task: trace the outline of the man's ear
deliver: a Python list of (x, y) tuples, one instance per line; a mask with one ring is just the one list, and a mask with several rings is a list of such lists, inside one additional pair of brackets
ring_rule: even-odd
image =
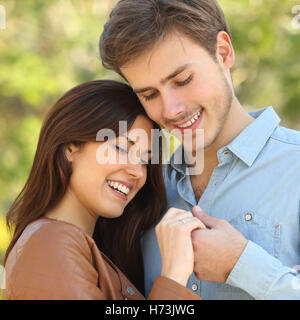
[(80, 147), (73, 145), (75, 144), (70, 144), (65, 146), (65, 155), (68, 161), (71, 162), (74, 160), (74, 155), (78, 152), (79, 148)]
[(230, 36), (224, 31), (220, 31), (217, 36), (216, 49), (216, 55), (217, 59), (221, 66), (225, 69), (229, 69), (234, 65), (235, 59), (235, 53), (232, 45)]

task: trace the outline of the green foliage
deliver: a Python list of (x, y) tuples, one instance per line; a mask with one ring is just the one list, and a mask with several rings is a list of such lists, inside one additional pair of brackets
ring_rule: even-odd
[[(110, 8), (116, 0), (30, 0), (24, 1), (8, 0), (0, 2), (6, 9), (6, 30), (0, 30), (0, 174), (0, 215), (4, 215), (22, 187), (29, 172), (37, 142), (39, 132), (44, 114), (63, 92), (83, 81), (104, 78), (120, 79), (114, 72), (104, 70), (98, 57), (98, 40)], [(221, 4), (229, 21), (233, 36), (233, 42), (236, 52), (236, 63), (232, 73), (237, 95), (244, 106), (251, 109), (273, 105), (284, 120), (282, 124), (300, 130), (300, 110), (299, 106), (300, 88), (299, 76), (300, 72), (300, 31), (292, 28), (292, 8), (300, 2), (291, 0), (220, 0)], [(0, 233), (6, 232), (2, 226)]]
[(299, 57), (300, 49), (300, 22), (299, 29), (292, 28), (292, 20), (296, 17), (292, 13), (292, 8), (300, 4), (300, 1), (290, 0), (241, 0), (237, 1), (231, 0), (220, 0), (220, 3), (224, 9), (229, 21), (233, 38), (233, 42), (236, 52), (236, 63), (233, 69), (233, 78), (237, 95), (243, 104), (251, 109), (272, 105), (282, 117), (282, 124), (300, 130), (300, 84), (299, 80), (300, 68), (300, 61)]

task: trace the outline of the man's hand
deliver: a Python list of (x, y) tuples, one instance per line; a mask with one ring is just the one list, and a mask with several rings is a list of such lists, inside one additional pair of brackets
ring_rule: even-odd
[(201, 220), (207, 228), (202, 230), (194, 230), (192, 233), (192, 240), (194, 251), (194, 272), (199, 280), (217, 282), (225, 282), (247, 244), (247, 240), (240, 232), (235, 229), (225, 220), (215, 218), (209, 216), (202, 211), (198, 206), (193, 206), (193, 214)]

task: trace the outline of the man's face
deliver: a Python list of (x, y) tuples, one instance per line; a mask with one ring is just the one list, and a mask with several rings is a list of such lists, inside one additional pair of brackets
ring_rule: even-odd
[(183, 134), (185, 129), (191, 129), (194, 137), (195, 129), (204, 129), (204, 148), (208, 147), (216, 141), (224, 126), (233, 100), (233, 93), (225, 74), (225, 69), (221, 63), (214, 60), (205, 49), (182, 34), (169, 34), (164, 40), (120, 69), (140, 99), (149, 117), (162, 127), (170, 131), (177, 129)]

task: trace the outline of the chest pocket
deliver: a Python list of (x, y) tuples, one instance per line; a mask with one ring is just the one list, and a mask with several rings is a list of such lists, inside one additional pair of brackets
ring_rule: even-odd
[(242, 214), (229, 221), (230, 224), (244, 235), (247, 239), (252, 241), (260, 246), (273, 256), (279, 259), (280, 249), (280, 232), (281, 228), (279, 224), (276, 223), (270, 219), (253, 212), (249, 211)]

